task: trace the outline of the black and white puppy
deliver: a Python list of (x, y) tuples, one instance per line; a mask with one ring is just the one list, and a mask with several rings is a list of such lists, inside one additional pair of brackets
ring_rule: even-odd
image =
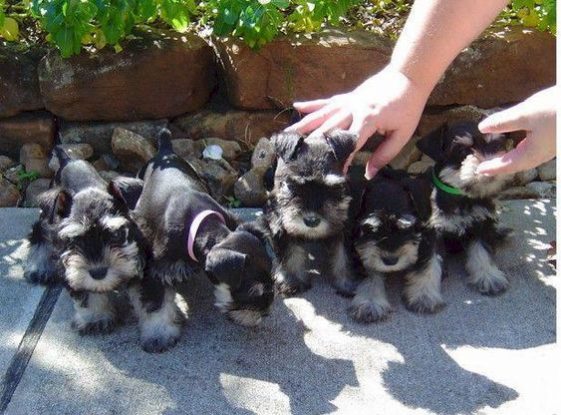
[(131, 280), (142, 276), (145, 259), (145, 249), (139, 229), (130, 217), (126, 199), (116, 180), (107, 184), (88, 162), (80, 160), (73, 160), (60, 148), (54, 148), (60, 165), (54, 180), (56, 187), (45, 194), (41, 202), (42, 211), (39, 221), (34, 224), (30, 237), (30, 253), (24, 275), (28, 281), (38, 283), (56, 282), (58, 276), (62, 276), (62, 281), (74, 301), (75, 313), (72, 323), (73, 327), (83, 334), (88, 333), (107, 332), (113, 329), (117, 316), (107, 294), (124, 286)]
[(311, 136), (306, 138), (294, 133), (281, 133), (271, 137), (278, 158), (273, 188), (269, 195), (265, 210), (265, 216), (269, 227), (276, 259), (274, 277), (279, 292), (285, 295), (293, 295), (311, 287), (311, 278), (315, 275), (324, 275), (342, 295), (353, 295), (357, 283), (345, 243), (349, 222), (348, 211), (351, 198), (343, 170), (344, 163), (354, 148), (356, 136), (344, 131), (335, 131), (323, 136)]
[(449, 125), (445, 124), (418, 141), (417, 147), (436, 162), (434, 169), (426, 173), (426, 177), (433, 182), (433, 190), (431, 198), (433, 212), (431, 220), (445, 249), (449, 251), (459, 247), (466, 251), (466, 267), (469, 277), (469, 281), (481, 294), (496, 295), (506, 290), (508, 286), (508, 279), (495, 263), (493, 256), (495, 248), (508, 235), (508, 231), (497, 227), (498, 220), (494, 198), (513, 180), (513, 175), (484, 176), (476, 173), (476, 169), (482, 161), (504, 154), (511, 144), (508, 136), (504, 134), (482, 134), (474, 121)]
[(431, 192), (431, 184), (426, 179), (409, 177), (407, 173), (386, 168), (379, 172), (374, 179), (366, 183), (362, 196), (353, 239), (355, 248), (367, 276), (358, 288), (350, 309), (351, 316), (356, 320), (362, 322), (370, 322), (384, 320), (388, 316), (392, 309), (385, 292), (384, 277), (404, 273), (406, 281), (403, 293), (404, 302), (407, 308), (415, 312), (430, 313), (440, 310), (444, 304), (441, 294), (441, 260), (435, 251), (436, 233), (430, 222), (431, 214), (430, 196)]
[[(248, 326), (257, 325), (268, 311), (273, 301), (274, 293), (271, 275), (271, 260), (267, 252), (263, 233), (253, 224), (240, 224), (237, 219), (214, 200), (189, 164), (175, 154), (172, 149), (170, 131), (164, 130), (160, 133), (158, 153), (140, 173), (145, 183), (133, 215), (151, 246), (151, 257), (146, 266), (146, 276), (164, 283), (165, 288), (159, 295), (158, 302), (164, 304), (162, 308), (166, 312), (160, 314), (150, 322), (141, 323), (142, 344), (158, 343), (158, 347), (165, 348), (174, 343), (180, 335), (179, 312), (173, 301), (175, 293), (173, 285), (183, 281), (199, 271), (205, 271), (214, 286), (217, 307), (236, 323)], [(133, 304), (139, 313), (149, 313), (153, 302), (148, 297), (154, 288), (138, 286), (132, 296)]]

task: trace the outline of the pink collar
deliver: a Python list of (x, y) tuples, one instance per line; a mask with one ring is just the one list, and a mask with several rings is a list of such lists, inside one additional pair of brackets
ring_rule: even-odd
[(198, 261), (194, 253), (194, 243), (196, 235), (201, 224), (208, 216), (215, 215), (219, 217), (224, 224), (225, 222), (224, 216), (219, 212), (212, 210), (204, 210), (196, 215), (191, 224), (188, 233), (187, 250), (190, 258), (197, 262)]

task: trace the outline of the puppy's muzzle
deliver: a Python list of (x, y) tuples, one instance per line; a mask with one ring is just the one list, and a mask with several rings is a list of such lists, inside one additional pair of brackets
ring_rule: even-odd
[(399, 259), (399, 257), (395, 256), (389, 256), (387, 257), (382, 257), (382, 262), (387, 266), (392, 266), (396, 265)]
[(89, 272), (91, 277), (96, 280), (101, 280), (105, 278), (107, 274), (108, 268), (106, 267), (100, 267), (92, 269)]
[(305, 214), (307, 215), (303, 215), (303, 220), (305, 225), (311, 228), (315, 228), (316, 227), (320, 224), (321, 220), (318, 215), (312, 214)]

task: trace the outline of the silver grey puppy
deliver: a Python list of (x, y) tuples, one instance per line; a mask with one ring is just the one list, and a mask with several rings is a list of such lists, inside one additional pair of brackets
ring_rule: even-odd
[(273, 189), (270, 193), (265, 209), (265, 215), (270, 231), (276, 258), (274, 277), (278, 291), (285, 295), (294, 295), (311, 287), (311, 280), (314, 275), (321, 275), (329, 279), (338, 292), (344, 295), (353, 295), (357, 284), (345, 244), (345, 234), (348, 229), (348, 212), (351, 198), (343, 170), (344, 163), (354, 148), (357, 136), (343, 131), (336, 131), (323, 136), (305, 138), (295, 133), (283, 133), (275, 135), (272, 139), (278, 157)]

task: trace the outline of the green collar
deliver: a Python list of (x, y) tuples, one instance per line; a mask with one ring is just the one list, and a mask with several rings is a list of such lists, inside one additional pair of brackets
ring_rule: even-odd
[(449, 194), (459, 196), (463, 196), (464, 194), (460, 189), (450, 186), (441, 181), (436, 174), (434, 169), (432, 169), (432, 181), (435, 186), (441, 190)]

